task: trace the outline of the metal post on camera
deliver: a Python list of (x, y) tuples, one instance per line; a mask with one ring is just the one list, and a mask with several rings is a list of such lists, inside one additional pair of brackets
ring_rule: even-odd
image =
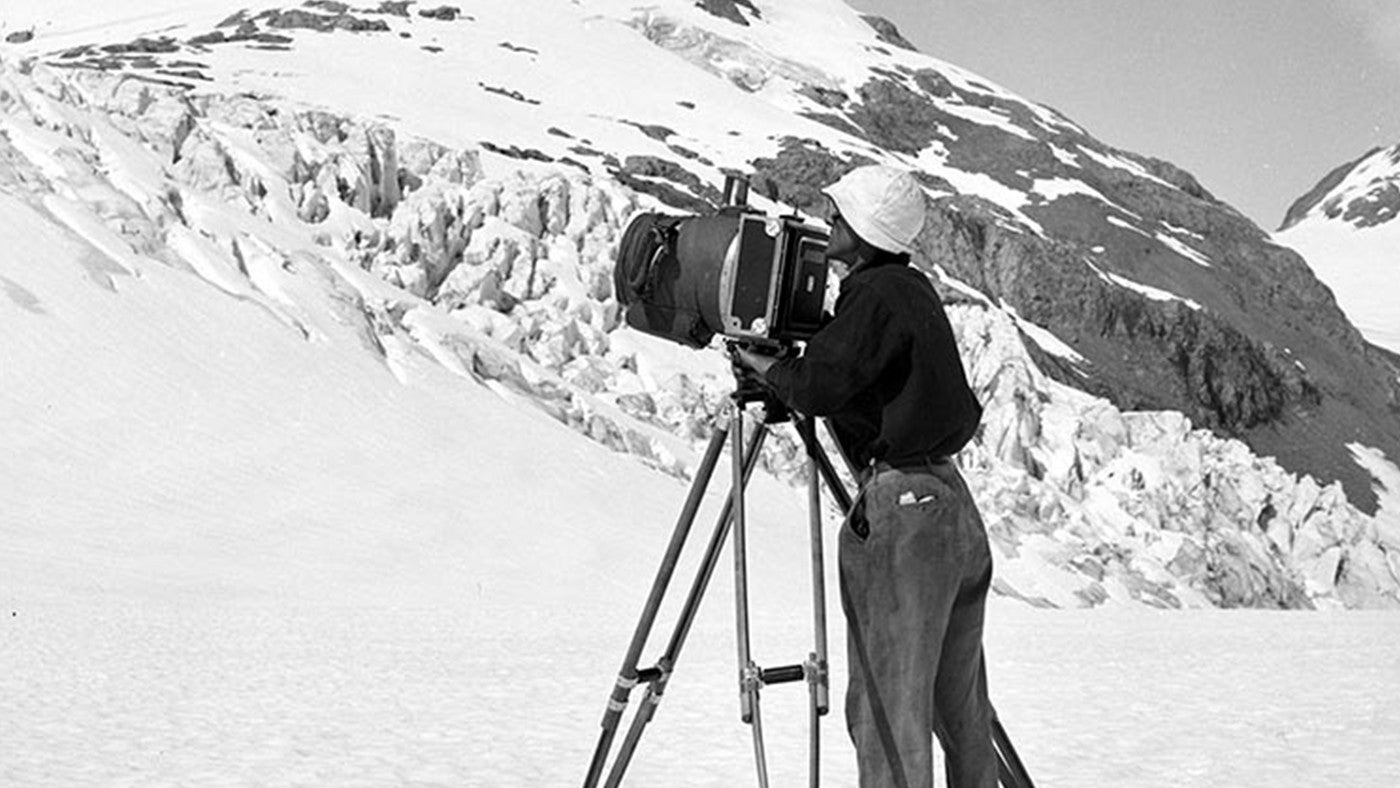
[(726, 174), (723, 192), (724, 206), (746, 207), (748, 203), (749, 181), (747, 177), (738, 173), (730, 172)]

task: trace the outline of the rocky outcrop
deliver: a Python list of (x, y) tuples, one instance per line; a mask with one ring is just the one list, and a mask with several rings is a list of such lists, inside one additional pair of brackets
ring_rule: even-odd
[(874, 30), (881, 41), (906, 50), (917, 51), (917, 48), (902, 35), (895, 24), (885, 17), (866, 14), (861, 17)]
[(749, 0), (699, 0), (695, 5), (716, 16), (746, 27), (750, 24), (745, 14), (751, 15), (754, 19), (761, 19), (762, 15), (759, 9)]

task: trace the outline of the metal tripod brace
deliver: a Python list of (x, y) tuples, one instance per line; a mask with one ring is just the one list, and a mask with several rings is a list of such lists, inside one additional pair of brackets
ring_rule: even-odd
[[(769, 788), (758, 697), (763, 685), (806, 680), (809, 688), (810, 762), (810, 788), (819, 787), (819, 718), (829, 711), (829, 682), (819, 487), (823, 481), (843, 512), (849, 514), (855, 502), (817, 439), (814, 419), (794, 414), (759, 390), (741, 388), (732, 395), (728, 417), (716, 427), (692, 483), (607, 704), (599, 738), (583, 788), (597, 787), (632, 690), (643, 683), (648, 686), (605, 780), (606, 788), (618, 787), (641, 736), (659, 705), (732, 526), (734, 536), (736, 620), (742, 720), (752, 727), (759, 787)], [(753, 471), (770, 425), (792, 419), (809, 457), (809, 505), (813, 578), (815, 650), (802, 664), (762, 669), (751, 660), (749, 635), (744, 490)], [(727, 440), (732, 440), (733, 481), (701, 563), (666, 648), (654, 666), (638, 669), (640, 658), (697, 513)], [(1000, 783), (1007, 788), (1034, 788), (1030, 778), (994, 711), (991, 732), (998, 760)], [(746, 405), (764, 401), (766, 412), (745, 445), (743, 424)]]
[[(764, 685), (806, 680), (809, 689), (810, 753), (810, 786), (819, 786), (819, 718), (829, 711), (829, 690), (819, 477), (825, 479), (844, 509), (851, 504), (841, 483), (815, 436), (812, 420), (798, 416), (792, 417), (810, 460), (809, 500), (813, 581), (815, 646), (804, 663), (764, 669), (753, 662), (750, 650), (748, 606), (746, 518), (743, 494), (771, 425), (789, 419), (788, 411), (759, 391), (742, 389), (732, 394), (727, 418), (716, 427), (693, 481), (610, 696), (602, 722), (602, 731), (583, 786), (594, 788), (602, 776), (608, 755), (632, 690), (640, 684), (648, 685), (604, 784), (608, 788), (618, 787), (642, 734), (665, 691), (731, 528), (734, 539), (736, 620), (742, 720), (752, 727), (759, 786), (768, 788), (759, 698)], [(685, 543), (726, 441), (732, 441), (732, 485), (666, 649), (653, 667), (638, 669), (640, 658)], [(765, 402), (765, 415), (745, 442), (744, 423), (747, 404)]]

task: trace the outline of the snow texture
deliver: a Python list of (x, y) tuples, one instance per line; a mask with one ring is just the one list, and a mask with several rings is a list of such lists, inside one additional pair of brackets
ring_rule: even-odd
[[(815, 68), (846, 85), (876, 56), (847, 43), (875, 33), (835, 0), (757, 5), (789, 38), (738, 29), (687, 4), (574, 3), (529, 16), (482, 5), (455, 19), (389, 16), (390, 33), (292, 31), (287, 49), (216, 45), (202, 55), (213, 85), (196, 89), (9, 60), (19, 54), (168, 31), (195, 36), (243, 8), (232, 2), (82, 4), (53, 0), (6, 9), (7, 26), (35, 26), (35, 38), (0, 59), (0, 512), (0, 698), (0, 782), (9, 785), (553, 785), (581, 780), (610, 684), (704, 442), (719, 421), (731, 379), (721, 353), (690, 351), (619, 327), (609, 261), (627, 217), (654, 204), (596, 171), (500, 154), (506, 144), (562, 155), (586, 140), (616, 152), (700, 151), (707, 178), (792, 132), (784, 68)], [(1366, 446), (1353, 447), (1385, 489), (1378, 517), (1358, 513), (1335, 486), (1322, 488), (1168, 413), (1129, 413), (1045, 378), (1028, 356), (1023, 334), (1054, 353), (1054, 339), (983, 301), (949, 307), (971, 378), (988, 410), (981, 435), (960, 459), (995, 541), (998, 577), (987, 642), (995, 703), (1040, 785), (1393, 784), (1399, 647), (1393, 613), (1342, 611), (1400, 603), (1400, 469)], [(732, 591), (721, 571), (700, 614), (681, 668), (630, 774), (634, 785), (737, 785), (753, 778), (733, 685)], [(798, 662), (810, 649), (806, 514), (795, 440), (777, 430), (750, 491), (755, 655), (767, 665)], [(764, 694), (775, 785), (804, 777), (804, 698), (786, 687)], [(842, 637), (833, 631), (836, 689), (823, 764), (831, 785), (853, 784), (852, 755), (841, 731)], [(608, 89), (638, 72), (681, 86), (698, 112)], [(1167, 609), (1235, 605), (1329, 608), (1309, 616)], [(576, 64), (573, 83), (545, 81), (542, 59)], [(860, 147), (816, 122), (806, 132), (832, 146)], [(712, 523), (725, 489), (714, 483), (698, 523)], [(998, 90), (949, 65), (948, 77), (981, 92)], [(658, 140), (623, 121), (687, 130)], [(447, 89), (444, 73), (498, 90)], [(567, 137), (549, 133), (550, 117), (572, 118)], [(996, 195), (1014, 212), (1028, 200), (1021, 192)], [(961, 190), (977, 177), (941, 172)]]

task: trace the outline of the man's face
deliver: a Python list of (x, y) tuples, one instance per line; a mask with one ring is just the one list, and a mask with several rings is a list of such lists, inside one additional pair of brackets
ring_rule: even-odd
[(849, 266), (856, 262), (856, 256), (859, 246), (856, 236), (839, 212), (833, 204), (828, 221), (831, 227), (831, 231), (826, 254), (833, 271), (838, 278), (844, 276)]

